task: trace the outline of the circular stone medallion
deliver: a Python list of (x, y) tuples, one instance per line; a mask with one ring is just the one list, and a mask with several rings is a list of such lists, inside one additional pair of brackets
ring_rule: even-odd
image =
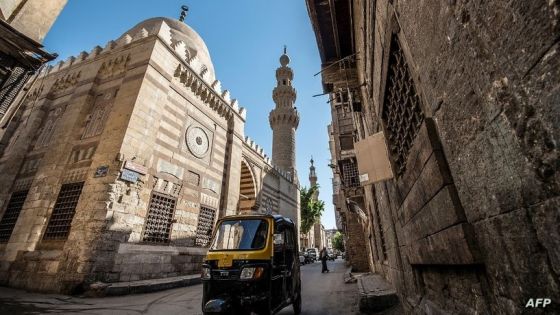
[(204, 157), (208, 153), (209, 147), (209, 141), (208, 136), (202, 128), (198, 127), (190, 127), (186, 134), (186, 143), (188, 148), (194, 156), (200, 158)]

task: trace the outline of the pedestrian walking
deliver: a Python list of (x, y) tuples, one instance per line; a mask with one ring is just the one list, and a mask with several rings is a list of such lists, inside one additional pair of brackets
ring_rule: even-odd
[(326, 247), (323, 247), (323, 248), (320, 253), (320, 257), (322, 264), (322, 273), (327, 272), (327, 273), (330, 271), (327, 266), (328, 253), (327, 252)]

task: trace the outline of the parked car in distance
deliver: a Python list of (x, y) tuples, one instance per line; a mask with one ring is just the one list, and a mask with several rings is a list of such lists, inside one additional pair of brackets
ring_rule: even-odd
[(319, 250), (316, 248), (308, 248), (307, 251), (309, 255), (313, 262), (317, 261), (319, 258)]
[(301, 252), (305, 259), (305, 264), (308, 264), (313, 262), (311, 257), (307, 251), (304, 250), (302, 251)]
[(328, 260), (335, 261), (337, 257), (337, 256), (334, 252), (330, 251), (328, 253)]

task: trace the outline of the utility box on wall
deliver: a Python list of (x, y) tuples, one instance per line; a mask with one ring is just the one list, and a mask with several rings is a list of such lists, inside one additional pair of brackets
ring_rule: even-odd
[(379, 132), (355, 143), (355, 150), (358, 167), (360, 184), (363, 186), (390, 179), (394, 177), (388, 153), (387, 144), (383, 132)]

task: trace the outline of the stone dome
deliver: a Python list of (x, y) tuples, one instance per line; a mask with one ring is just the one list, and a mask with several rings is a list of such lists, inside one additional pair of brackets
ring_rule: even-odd
[(279, 60), (281, 65), (285, 67), (286, 66), (290, 63), (290, 59), (288, 55), (285, 53), (283, 54), (282, 54)]
[(132, 35), (137, 33), (143, 28), (149, 31), (159, 26), (162, 21), (166, 23), (171, 28), (171, 39), (173, 44), (179, 41), (183, 41), (189, 52), (190, 57), (197, 56), (199, 60), (207, 69), (207, 73), (211, 79), (210, 82), (215, 81), (215, 74), (214, 69), (207, 46), (199, 34), (183, 22), (172, 18), (160, 17), (155, 17), (143, 21), (124, 33)]

